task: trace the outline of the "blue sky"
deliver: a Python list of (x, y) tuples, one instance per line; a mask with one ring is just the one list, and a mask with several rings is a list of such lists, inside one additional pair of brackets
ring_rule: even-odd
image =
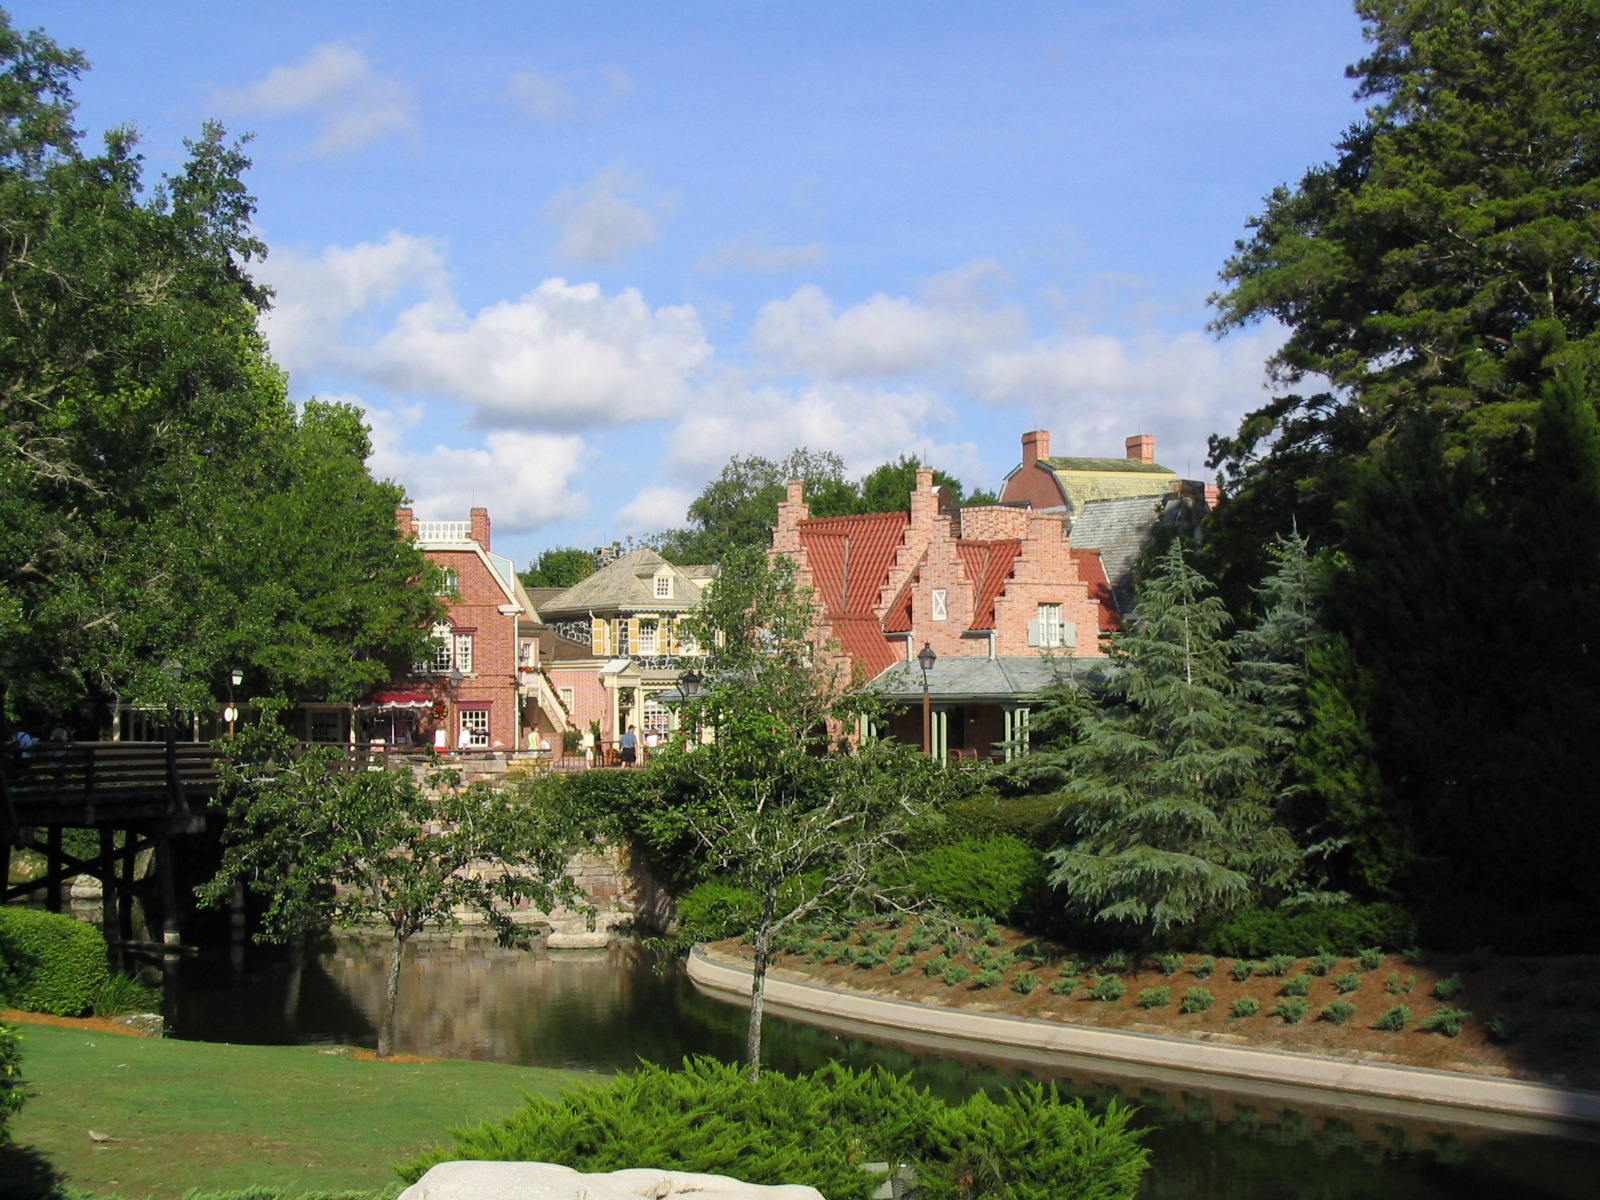
[(1260, 403), (1277, 330), (1251, 329), (1219, 341), (1204, 331), (1217, 270), (1268, 190), (1322, 159), (1359, 110), (1342, 70), (1364, 46), (1349, 0), (1282, 2), (709, 3), (204, 3), (193, 0), (58, 0), (8, 4), (13, 22), (85, 51), (94, 67), (76, 88), (85, 130), (127, 123), (140, 129), (152, 175), (175, 168), (204, 118), (250, 133), (259, 230), (272, 251), (260, 274), (278, 290), (266, 331), (295, 395), (359, 402), (374, 426), (374, 470), (405, 485), (423, 518), (462, 519), (473, 502), (490, 507), (497, 549), (523, 561), (549, 545), (594, 545), (681, 522), (684, 505), (733, 453), (780, 455), (799, 444), (840, 453), (853, 473), (910, 452), (991, 489), (1015, 463), (1024, 430), (1050, 428), (1055, 453), (1120, 455), (1126, 434), (1152, 432), (1163, 464), (1201, 476), (1206, 438)]

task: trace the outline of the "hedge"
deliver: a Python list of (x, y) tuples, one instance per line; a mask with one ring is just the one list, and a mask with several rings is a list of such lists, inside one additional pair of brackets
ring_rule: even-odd
[(0, 996), (10, 1007), (62, 1016), (81, 1016), (91, 1011), (95, 998), (108, 976), (106, 942), (99, 928), (67, 916), (19, 907), (0, 907)]
[(0, 1024), (0, 1146), (9, 1142), (8, 1122), (22, 1106), (25, 1099), (25, 1083), (21, 1075), (20, 1037), (13, 1027)]
[(1367, 947), (1379, 946), (1394, 952), (1416, 944), (1417, 927), (1406, 911), (1393, 904), (1375, 903), (1276, 909), (1252, 909), (1241, 912), (1219, 926), (1197, 931), (1192, 949), (1232, 958), (1259, 959), (1277, 954), (1301, 958), (1324, 951), (1348, 957)]
[(1004, 834), (970, 838), (916, 854), (909, 865), (908, 877), (916, 897), (935, 902), (963, 917), (987, 917), (1000, 922), (1011, 922), (1033, 906), (1045, 885), (1045, 861), (1041, 852), (1014, 835)]
[(676, 1071), (645, 1064), (636, 1073), (550, 1099), (533, 1098), (503, 1120), (453, 1132), (454, 1146), (435, 1148), (398, 1170), (411, 1183), (435, 1163), (456, 1159), (557, 1162), (588, 1173), (640, 1166), (729, 1175), (754, 1184), (808, 1184), (834, 1200), (865, 1199), (883, 1182), (857, 1165), (873, 1161), (911, 1164), (917, 1172), (919, 1200), (988, 1196), (1066, 1200), (1132, 1200), (1149, 1156), (1139, 1144), (1140, 1133), (1127, 1128), (1130, 1111), (1111, 1106), (1102, 1117), (1036, 1083), (991, 1099), (982, 1092), (954, 1106), (878, 1067), (860, 1073), (837, 1063), (792, 1078), (769, 1070), (752, 1083), (737, 1066), (693, 1058)]

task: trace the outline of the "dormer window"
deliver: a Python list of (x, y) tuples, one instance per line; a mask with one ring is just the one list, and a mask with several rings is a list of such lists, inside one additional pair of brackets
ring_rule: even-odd
[(659, 599), (671, 599), (673, 595), (673, 577), (669, 574), (658, 574), (654, 580), (654, 598)]

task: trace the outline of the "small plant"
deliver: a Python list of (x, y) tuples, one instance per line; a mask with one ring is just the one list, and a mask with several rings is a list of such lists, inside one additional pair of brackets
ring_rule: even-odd
[(1391, 995), (1409, 994), (1415, 989), (1415, 976), (1408, 976), (1402, 981), (1397, 972), (1391, 972), (1385, 983), (1385, 990)]
[(1528, 1031), (1532, 1024), (1532, 1019), (1527, 1013), (1496, 1013), (1487, 1024), (1489, 1036), (1497, 1043), (1506, 1044), (1515, 1041)]
[(136, 977), (125, 974), (116, 974), (108, 977), (99, 987), (93, 1000), (93, 1014), (98, 1017), (107, 1017), (133, 1013), (160, 1011), (161, 997), (159, 991), (143, 984)]
[(1091, 991), (1091, 998), (1098, 1001), (1109, 1002), (1115, 1002), (1121, 999), (1126, 991), (1126, 986), (1122, 980), (1113, 975), (1108, 975), (1100, 978)]
[(1335, 988), (1342, 996), (1360, 989), (1362, 982), (1362, 978), (1358, 972), (1350, 971), (1334, 977), (1332, 981)]
[(1471, 1013), (1448, 1007), (1440, 1007), (1423, 1019), (1419, 1024), (1418, 1029), (1425, 1032), (1439, 1032), (1450, 1038), (1459, 1036), (1464, 1021), (1470, 1017)]
[(1465, 984), (1459, 972), (1436, 981), (1433, 990), (1436, 997), (1441, 1000), (1450, 1001), (1461, 995), (1465, 989)]
[(1259, 974), (1275, 977), (1281, 977), (1287, 974), (1296, 961), (1293, 956), (1282, 954), (1270, 955), (1258, 968)]
[(948, 986), (956, 986), (964, 982), (971, 977), (971, 971), (965, 965), (952, 962), (944, 968), (942, 975), (943, 982)]
[(1058, 996), (1069, 996), (1080, 986), (1081, 977), (1073, 974), (1063, 974), (1051, 982), (1050, 989), (1052, 994)]
[(1235, 982), (1247, 982), (1254, 974), (1257, 967), (1254, 963), (1244, 960), (1235, 960), (1230, 969), (1230, 975)]
[(1368, 972), (1377, 970), (1383, 963), (1385, 956), (1384, 952), (1379, 946), (1360, 950), (1357, 956), (1357, 962), (1360, 970)]
[(1175, 953), (1163, 953), (1156, 958), (1157, 967), (1163, 975), (1170, 976), (1175, 974), (1182, 969), (1184, 962), (1183, 955)]
[(1338, 964), (1338, 957), (1323, 950), (1312, 958), (1308, 964), (1308, 970), (1313, 976), (1322, 977), (1329, 975)]
[(1131, 965), (1132, 959), (1129, 952), (1120, 950), (1107, 954), (1102, 961), (1102, 966), (1105, 971), (1118, 973), (1127, 971)]
[(952, 957), (960, 953), (964, 945), (964, 941), (959, 931), (953, 929), (946, 932), (942, 938), (941, 943), (945, 953)]
[(981, 916), (972, 920), (969, 927), (973, 937), (986, 940), (990, 934), (996, 931), (996, 924), (994, 920), (986, 916)]
[(1180, 1012), (1187, 1014), (1198, 1014), (1206, 1011), (1213, 1006), (1215, 998), (1209, 990), (1201, 987), (1188, 987), (1180, 1003)]
[(1253, 997), (1241, 997), (1232, 1002), (1230, 1012), (1231, 1018), (1244, 1018), (1257, 1016), (1260, 1010), (1260, 1001)]
[(1475, 948), (1461, 960), (1462, 969), (1473, 973), (1486, 969), (1491, 962), (1493, 952), (1491, 947), (1481, 946)]
[(1210, 978), (1214, 972), (1216, 964), (1215, 958), (1207, 954), (1189, 968), (1196, 978), (1203, 980)]
[(1344, 1025), (1356, 1014), (1357, 1008), (1353, 1003), (1340, 999), (1336, 999), (1323, 1007), (1319, 1014), (1319, 1019), (1335, 1025)]
[(1001, 983), (1003, 976), (1000, 970), (993, 968), (989, 968), (979, 971), (974, 981), (974, 987), (982, 989), (990, 989), (997, 988)]
[(1304, 997), (1296, 995), (1284, 999), (1269, 1009), (1269, 1015), (1279, 1016), (1286, 1024), (1297, 1024), (1303, 1021), (1311, 1009), (1309, 1003)]
[(1403, 955), (1410, 964), (1420, 967), (1426, 967), (1431, 963), (1432, 957), (1429, 952), (1419, 947), (1412, 947), (1403, 951)]
[(1061, 974), (1068, 975), (1081, 976), (1089, 972), (1089, 964), (1078, 958), (1067, 958), (1060, 965)]
[(1304, 973), (1299, 973), (1283, 981), (1280, 991), (1283, 996), (1294, 997), (1303, 997), (1308, 995), (1313, 981), (1311, 975)]
[(898, 955), (889, 960), (889, 975), (897, 976), (905, 972), (912, 964), (914, 960), (910, 955)]
[(862, 949), (858, 954), (855, 963), (857, 969), (866, 970), (872, 969), (886, 961), (887, 952), (878, 948)]
[(822, 939), (818, 938), (808, 943), (807, 951), (805, 956), (808, 963), (817, 963), (828, 954), (828, 943)]
[(933, 940), (931, 932), (924, 926), (920, 925), (913, 928), (907, 939), (906, 945), (909, 952), (916, 953), (926, 949), (931, 945)]
[(1397, 1004), (1384, 1011), (1374, 1022), (1372, 1027), (1377, 1030), (1400, 1033), (1404, 1031), (1412, 1017), (1412, 1010), (1404, 1004)]
[(1030, 970), (1021, 970), (1012, 979), (1012, 989), (1018, 994), (1026, 996), (1036, 989), (1040, 981), (1038, 975)]
[(1008, 951), (1003, 951), (992, 956), (991, 965), (1002, 971), (1008, 970), (1017, 963), (1018, 957), (1015, 953)]
[(997, 947), (1001, 945), (1004, 939), (1003, 934), (999, 929), (992, 927), (984, 934), (984, 941), (990, 946)]
[(925, 974), (929, 977), (935, 977), (941, 975), (949, 964), (950, 960), (945, 954), (940, 953), (929, 959), (924, 965)]
[(1164, 985), (1141, 990), (1138, 999), (1139, 1007), (1147, 1009), (1162, 1008), (1171, 1003), (1171, 988)]
[(987, 946), (980, 944), (975, 944), (968, 950), (968, 956), (974, 965), (980, 968), (989, 966), (993, 957), (992, 952)]

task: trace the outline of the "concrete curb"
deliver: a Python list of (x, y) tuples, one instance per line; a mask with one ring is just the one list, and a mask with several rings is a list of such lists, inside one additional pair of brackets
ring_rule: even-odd
[[(1280, 1087), (1326, 1091), (1589, 1126), (1600, 1127), (1600, 1093), (1423, 1068), (1348, 1061), (1262, 1048), (1222, 1045), (1167, 1035), (1111, 1030), (936, 1006), (796, 981), (769, 972), (765, 990), (767, 1003), (839, 1021), (948, 1039), (978, 1054), (995, 1047), (1105, 1060), (1249, 1081), (1253, 1091)], [(697, 985), (748, 1004), (751, 978), (749, 967), (696, 946), (689, 955), (688, 974)]]

